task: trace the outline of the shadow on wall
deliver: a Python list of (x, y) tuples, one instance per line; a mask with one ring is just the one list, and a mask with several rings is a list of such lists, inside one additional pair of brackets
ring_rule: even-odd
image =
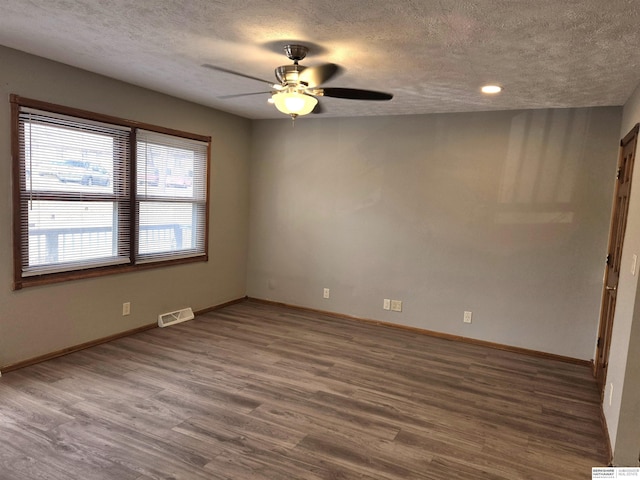
[[(496, 220), (500, 223), (549, 223), (538, 219), (550, 218), (554, 222), (566, 223), (571, 217), (570, 212), (563, 211), (562, 206), (571, 204), (575, 186), (579, 161), (583, 155), (584, 143), (589, 121), (589, 112), (585, 110), (540, 110), (521, 113), (513, 118), (506, 160), (501, 177), (499, 200), (500, 205), (523, 204), (532, 205), (535, 215), (502, 222), (500, 215)], [(548, 212), (551, 207), (558, 208), (559, 212)]]
[[(522, 112), (512, 119), (508, 147), (501, 177), (494, 220), (502, 243), (508, 242), (510, 247), (526, 248), (531, 242), (538, 243), (558, 239), (571, 232), (570, 225), (574, 223), (576, 214), (573, 210), (580, 163), (584, 153), (590, 118), (590, 113), (587, 109), (577, 110), (539, 110)], [(543, 224), (548, 226), (544, 229), (540, 228)]]

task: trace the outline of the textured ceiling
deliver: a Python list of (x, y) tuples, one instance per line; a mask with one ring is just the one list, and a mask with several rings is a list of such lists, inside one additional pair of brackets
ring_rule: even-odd
[[(284, 44), (294, 42), (311, 46), (310, 55), (301, 63), (308, 66), (326, 62), (339, 63), (345, 70), (325, 86), (373, 89), (395, 94), (391, 102), (370, 102), (322, 98), (327, 116), (389, 115), (527, 108), (622, 105), (640, 81), (640, 0), (286, 0), (181, 0), (0, 0), (0, 44), (250, 118), (282, 118), (264, 94), (223, 100), (220, 96), (266, 90), (260, 82), (203, 68), (202, 64), (211, 64), (275, 82), (273, 68), (290, 62), (281, 51)], [(480, 85), (493, 81), (505, 86), (502, 95), (490, 97), (478, 93)]]

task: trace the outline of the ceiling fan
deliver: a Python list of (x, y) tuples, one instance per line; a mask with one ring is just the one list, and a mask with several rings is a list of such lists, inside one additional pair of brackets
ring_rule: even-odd
[(206, 64), (202, 66), (218, 71), (239, 76), (268, 84), (271, 90), (267, 91), (223, 96), (218, 98), (230, 98), (267, 93), (271, 94), (269, 101), (275, 104), (276, 108), (294, 119), (299, 116), (306, 115), (310, 113), (322, 113), (322, 108), (318, 102), (318, 97), (331, 97), (344, 99), (384, 101), (393, 99), (393, 94), (369, 90), (329, 87), (320, 87), (342, 70), (338, 65), (331, 63), (322, 64), (317, 66), (306, 67), (298, 63), (306, 57), (309, 50), (306, 46), (295, 44), (284, 45), (284, 52), (294, 64), (280, 66), (275, 69), (275, 75), (279, 83), (275, 83), (235, 71), (212, 65)]

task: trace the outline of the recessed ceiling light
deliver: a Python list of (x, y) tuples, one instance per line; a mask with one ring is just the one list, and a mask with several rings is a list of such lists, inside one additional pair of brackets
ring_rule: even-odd
[(501, 92), (502, 91), (502, 87), (497, 85), (485, 85), (481, 87), (481, 91), (486, 94), (496, 94)]

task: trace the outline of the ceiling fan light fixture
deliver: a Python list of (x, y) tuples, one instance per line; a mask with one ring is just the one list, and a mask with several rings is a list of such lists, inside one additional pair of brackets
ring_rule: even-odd
[(281, 112), (288, 115), (297, 116), (306, 115), (312, 112), (318, 102), (316, 98), (310, 95), (293, 91), (273, 93), (272, 98), (277, 109)]
[[(311, 113), (322, 113), (322, 106), (316, 97), (330, 97), (341, 99), (379, 101), (393, 99), (393, 94), (378, 91), (347, 88), (322, 87), (323, 85), (342, 71), (341, 67), (332, 63), (326, 63), (310, 67), (300, 66), (299, 61), (305, 58), (309, 49), (302, 45), (293, 44), (285, 46), (285, 52), (288, 58), (293, 61), (293, 65), (281, 65), (274, 70), (277, 81), (275, 84), (263, 79), (217, 66), (205, 64), (204, 66), (223, 73), (235, 75), (269, 85), (271, 94), (268, 101), (276, 105), (277, 110), (293, 118)], [(230, 98), (267, 93), (267, 91), (221, 96), (217, 98)]]

